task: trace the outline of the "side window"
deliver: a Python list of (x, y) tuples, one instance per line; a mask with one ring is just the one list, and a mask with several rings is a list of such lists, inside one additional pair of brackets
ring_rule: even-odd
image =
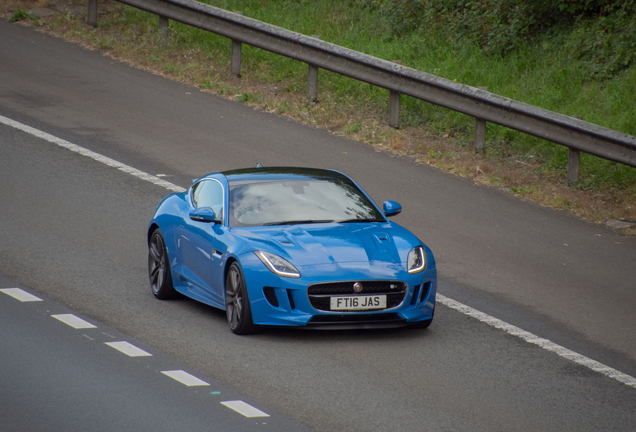
[(193, 200), (195, 207), (211, 207), (214, 211), (219, 219), (223, 219), (223, 188), (219, 182), (212, 180), (203, 180), (196, 185), (193, 191)]

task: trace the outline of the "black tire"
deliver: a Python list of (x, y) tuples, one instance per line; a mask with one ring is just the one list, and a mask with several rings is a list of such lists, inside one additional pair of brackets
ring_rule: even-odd
[(242, 271), (237, 262), (233, 262), (226, 273), (225, 290), (225, 295), (226, 315), (229, 327), (234, 334), (241, 335), (253, 334), (257, 331), (257, 327), (253, 324), (248, 293)]
[(170, 269), (168, 253), (165, 245), (165, 241), (159, 228), (156, 228), (152, 234), (149, 243), (148, 266), (149, 280), (152, 293), (158, 299), (165, 300), (174, 298), (178, 296), (178, 292), (174, 289)]

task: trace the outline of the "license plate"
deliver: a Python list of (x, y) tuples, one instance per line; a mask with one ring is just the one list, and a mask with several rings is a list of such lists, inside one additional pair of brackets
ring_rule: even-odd
[(330, 297), (330, 306), (331, 310), (357, 310), (380, 309), (386, 308), (386, 295), (374, 295), (370, 296), (359, 296), (337, 297)]

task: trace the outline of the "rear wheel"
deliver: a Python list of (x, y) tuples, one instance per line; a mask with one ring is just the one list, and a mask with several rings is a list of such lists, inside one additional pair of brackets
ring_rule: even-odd
[(155, 297), (162, 300), (170, 299), (176, 297), (178, 293), (173, 286), (171, 275), (167, 250), (165, 245), (165, 241), (159, 228), (157, 228), (152, 235), (149, 244), (148, 267), (149, 279), (152, 292)]
[(252, 334), (256, 331), (257, 327), (253, 324), (248, 294), (244, 278), (240, 267), (237, 262), (233, 262), (227, 272), (225, 287), (225, 300), (227, 321), (232, 332), (238, 335)]

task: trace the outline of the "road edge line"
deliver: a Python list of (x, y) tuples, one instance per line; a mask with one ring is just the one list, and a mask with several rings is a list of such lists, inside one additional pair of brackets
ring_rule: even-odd
[[(636, 378), (568, 349), (564, 347), (519, 328), (440, 294), (437, 294), (437, 301), (450, 308), (477, 319), (482, 322), (544, 349), (552, 352), (566, 359), (634, 388), (636, 388)], [(186, 189), (97, 153), (47, 133), (0, 115), (0, 122), (11, 127), (18, 129), (54, 144), (118, 169), (129, 174), (174, 192), (182, 192)]]
[(173, 192), (184, 192), (186, 189), (147, 173), (77, 145), (55, 136), (0, 115), (0, 122), (6, 125), (25, 132), (59, 146), (97, 161), (106, 165), (117, 169), (151, 183), (165, 188)]
[(636, 378), (601, 363), (569, 349), (527, 331), (454, 300), (440, 294), (437, 294), (436, 300), (443, 305), (476, 319), (486, 324), (501, 330), (509, 334), (541, 348), (554, 353), (561, 357), (618, 381), (630, 387), (636, 388)]

